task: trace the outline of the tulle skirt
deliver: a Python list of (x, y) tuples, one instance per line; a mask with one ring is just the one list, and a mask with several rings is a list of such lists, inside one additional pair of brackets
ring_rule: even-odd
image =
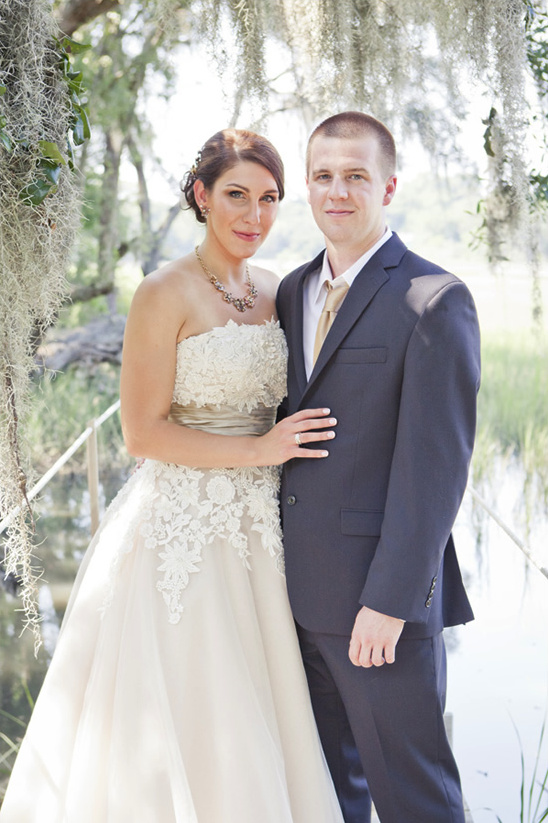
[[(54, 655), (13, 772), (0, 815), (0, 823), (343, 823), (318, 738), (283, 577), (269, 548), (276, 542), (265, 520), (238, 499), (239, 488), (231, 495), (224, 472), (200, 472), (189, 500), (189, 469), (150, 462), (135, 473), (111, 507), (81, 566)], [(206, 524), (207, 542), (196, 534), (201, 549), (177, 568), (170, 567), (170, 548), (196, 527), (195, 520)], [(210, 529), (211, 518), (226, 510), (229, 518), (237, 505), (240, 532), (245, 535), (245, 552), (221, 528)], [(159, 521), (150, 518), (151, 500), (160, 500), (162, 489), (172, 496)], [(182, 525), (172, 518), (173, 506), (181, 506), (188, 516)], [(217, 503), (212, 507), (205, 488), (215, 491)], [(256, 482), (265, 484), (265, 475), (259, 471)]]

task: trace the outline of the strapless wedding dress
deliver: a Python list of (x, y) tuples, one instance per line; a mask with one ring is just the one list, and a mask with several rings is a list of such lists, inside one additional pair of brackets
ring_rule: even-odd
[[(111, 505), (85, 557), (75, 583), (58, 644), (13, 771), (0, 816), (0, 823), (343, 823), (319, 742), (286, 593), (277, 497), (280, 471), (275, 467), (208, 470), (147, 460), (132, 476)], [(223, 434), (262, 434), (272, 426), (275, 408), (285, 394), (286, 344), (277, 322), (241, 326), (230, 320), (227, 325), (182, 341), (177, 348), (177, 369), (171, 416), (177, 423)]]

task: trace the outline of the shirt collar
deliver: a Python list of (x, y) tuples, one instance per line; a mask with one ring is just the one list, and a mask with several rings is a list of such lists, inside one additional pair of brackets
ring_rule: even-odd
[(326, 250), (324, 254), (322, 268), (313, 287), (312, 299), (313, 303), (325, 300), (324, 287), (325, 282), (330, 282), (334, 286), (340, 285), (343, 279), (350, 287), (356, 277), (365, 265), (382, 245), (388, 241), (392, 235), (392, 230), (388, 227), (382, 237), (344, 272), (336, 278), (333, 277)]

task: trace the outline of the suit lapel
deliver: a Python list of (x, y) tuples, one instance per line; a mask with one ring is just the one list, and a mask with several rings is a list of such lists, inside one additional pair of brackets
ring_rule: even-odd
[(288, 344), (292, 357), (300, 395), (304, 393), (307, 383), (306, 372), (304, 363), (303, 344), (303, 300), (304, 282), (309, 274), (319, 270), (322, 264), (324, 252), (323, 251), (297, 275), (293, 289), (290, 294), (290, 309), (287, 313), (290, 319), (289, 328), (285, 327), (288, 340)]
[[(367, 263), (357, 276), (354, 281), (325, 340), (304, 393), (307, 393), (344, 338), (365, 311), (379, 289), (390, 279), (386, 269), (397, 266), (406, 250), (405, 244), (394, 234)], [(301, 284), (301, 320), (300, 353), (302, 362), (302, 281)]]

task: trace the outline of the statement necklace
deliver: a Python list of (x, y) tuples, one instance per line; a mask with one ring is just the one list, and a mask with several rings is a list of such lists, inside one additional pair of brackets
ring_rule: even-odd
[(255, 299), (258, 295), (258, 291), (251, 279), (248, 265), (246, 264), (245, 274), (248, 286), (248, 292), (246, 296), (242, 298), (234, 297), (211, 271), (207, 267), (201, 257), (198, 250), (198, 246), (195, 246), (195, 252), (196, 256), (204, 272), (214, 287), (221, 292), (224, 300), (234, 306), (238, 311), (243, 312), (254, 307)]

